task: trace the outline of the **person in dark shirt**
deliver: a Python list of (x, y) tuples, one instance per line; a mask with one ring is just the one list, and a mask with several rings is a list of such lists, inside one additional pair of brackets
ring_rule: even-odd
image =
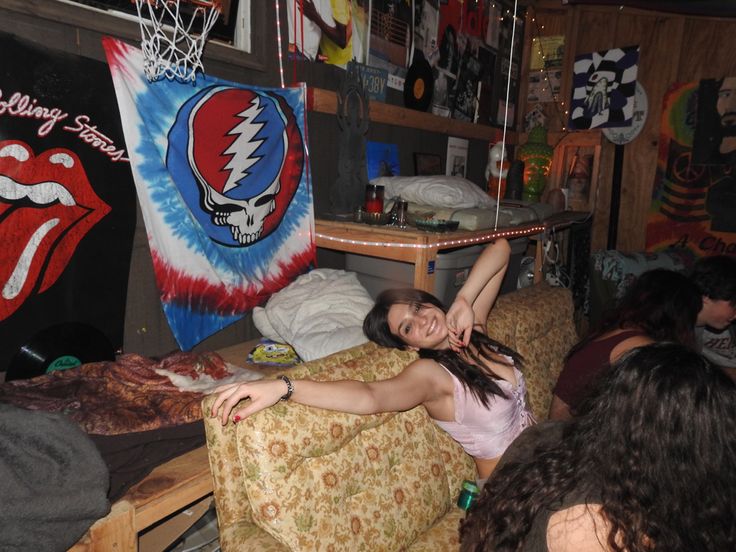
[(631, 349), (658, 341), (669, 340), (695, 347), (695, 324), (703, 304), (698, 287), (685, 275), (666, 269), (654, 269), (641, 274), (631, 285), (617, 307), (604, 321), (600, 328), (573, 347), (566, 357), (565, 364), (554, 389), (549, 415), (550, 419), (568, 419), (573, 416), (583, 399), (587, 396), (599, 377), (607, 370), (612, 362)]

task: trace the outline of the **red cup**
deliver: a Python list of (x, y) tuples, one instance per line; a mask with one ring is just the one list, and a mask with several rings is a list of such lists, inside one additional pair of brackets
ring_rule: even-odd
[(365, 210), (369, 213), (382, 213), (384, 208), (384, 187), (382, 186), (369, 184), (366, 186), (365, 199)]

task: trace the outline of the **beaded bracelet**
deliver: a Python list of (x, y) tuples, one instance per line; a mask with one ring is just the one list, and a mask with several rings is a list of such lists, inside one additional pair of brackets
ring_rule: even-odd
[(293, 385), (291, 381), (288, 377), (284, 375), (280, 375), (279, 378), (286, 383), (287, 387), (287, 392), (279, 399), (282, 401), (288, 401), (293, 393), (294, 389)]

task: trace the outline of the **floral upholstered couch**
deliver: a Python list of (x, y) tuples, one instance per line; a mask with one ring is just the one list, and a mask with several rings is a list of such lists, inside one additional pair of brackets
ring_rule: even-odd
[[(225, 552), (254, 551), (445, 551), (458, 549), (458, 524), (464, 512), (455, 505), (463, 479), (476, 479), (473, 460), (430, 420), (422, 406), (406, 412), (363, 416), (321, 410), (293, 403), (280, 403), (243, 421), (223, 427), (217, 420), (206, 418), (207, 441), (214, 483), (221, 547)], [(491, 334), (519, 350), (524, 357), (531, 403), (538, 418), (544, 418), (562, 357), (576, 339), (572, 319), (572, 299), (568, 290), (542, 284), (501, 296), (490, 316)], [(376, 380), (391, 377), (416, 357), (414, 353), (385, 349), (369, 343), (285, 371), (291, 378)], [(206, 398), (203, 407), (208, 412), (212, 397)]]

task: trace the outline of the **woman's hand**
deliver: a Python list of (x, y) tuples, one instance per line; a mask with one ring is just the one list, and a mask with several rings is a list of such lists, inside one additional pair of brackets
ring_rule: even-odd
[(458, 296), (450, 307), (446, 316), (446, 321), (449, 333), (449, 340), (452, 350), (457, 352), (468, 345), (473, 328), (475, 316), (471, 305), (462, 297)]
[(268, 380), (231, 384), (220, 387), (215, 390), (218, 395), (211, 409), (210, 416), (220, 418), (223, 425), (227, 424), (233, 409), (243, 399), (250, 399), (244, 408), (237, 410), (232, 417), (233, 422), (236, 423), (244, 418), (271, 406), (278, 402), (287, 391), (286, 383), (281, 380)]

